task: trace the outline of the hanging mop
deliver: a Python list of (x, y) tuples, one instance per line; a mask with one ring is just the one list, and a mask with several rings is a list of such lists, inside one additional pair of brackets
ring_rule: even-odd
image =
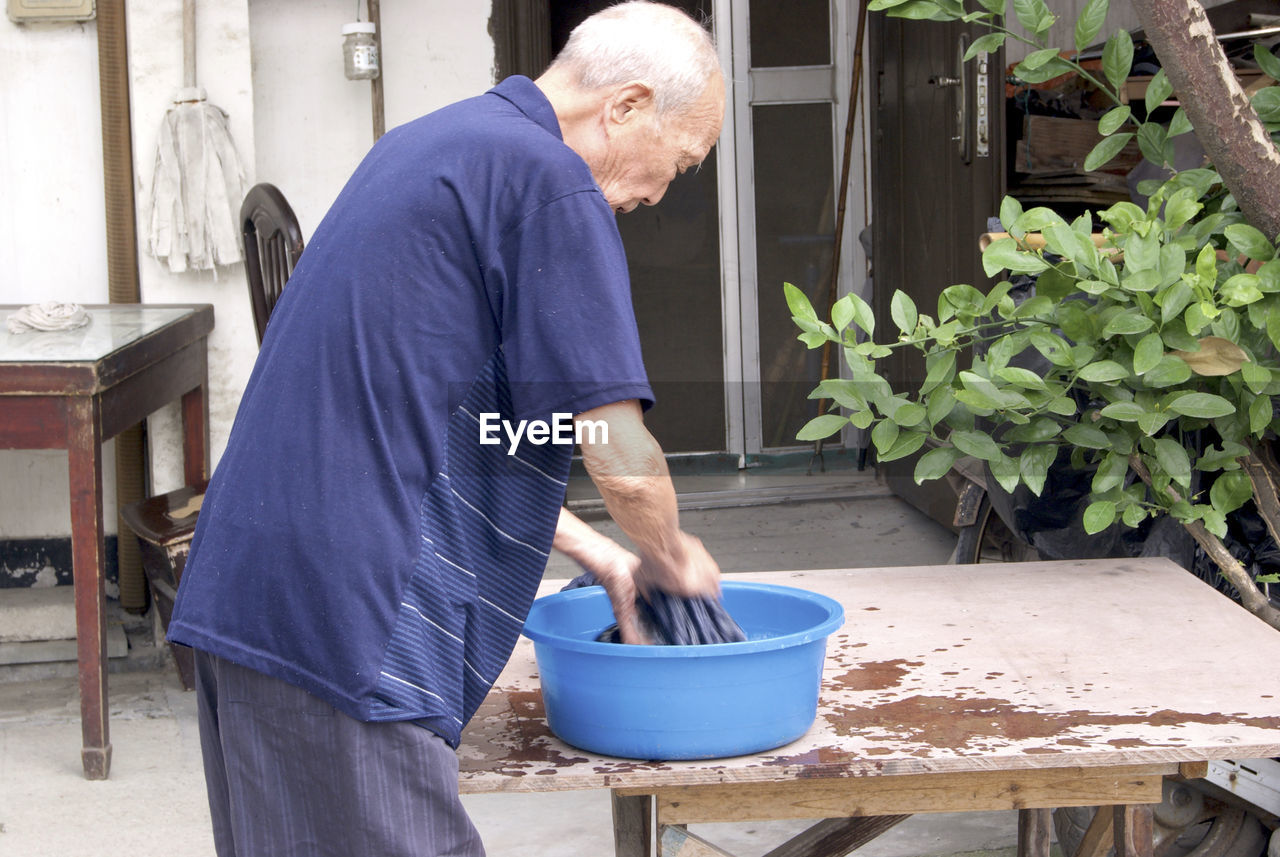
[(151, 254), (168, 265), (170, 272), (214, 269), (215, 265), (227, 265), (242, 261), (237, 220), (240, 204), (248, 188), (238, 154), (228, 129), (228, 113), (207, 101), (205, 90), (196, 85), (195, 0), (183, 0), (184, 88), (178, 91), (159, 128), (152, 192), (148, 246)]

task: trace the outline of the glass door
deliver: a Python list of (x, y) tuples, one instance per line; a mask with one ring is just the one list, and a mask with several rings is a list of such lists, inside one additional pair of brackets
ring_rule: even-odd
[[(781, 287), (787, 281), (804, 290), (817, 307), (826, 307), (851, 279), (854, 263), (851, 238), (862, 226), (861, 205), (847, 212), (839, 277), (833, 275), (839, 167), (849, 100), (849, 56), (847, 3), (837, 0), (792, 0), (784, 5), (770, 0), (736, 0), (732, 5), (733, 136), (731, 140), (736, 160), (737, 281), (741, 360), (740, 447), (747, 457), (800, 446), (795, 433), (816, 413), (817, 403), (807, 398), (822, 376), (822, 354), (799, 343)], [(840, 355), (831, 354), (827, 374), (839, 375)]]

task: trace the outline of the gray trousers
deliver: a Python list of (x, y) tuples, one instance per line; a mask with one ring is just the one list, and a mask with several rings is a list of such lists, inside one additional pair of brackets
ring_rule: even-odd
[(195, 652), (200, 735), (216, 850), (219, 857), (484, 857), (484, 848), (458, 797), (457, 758), (451, 747), (433, 732), (409, 722), (367, 723), (353, 719), (299, 688), (203, 652)]

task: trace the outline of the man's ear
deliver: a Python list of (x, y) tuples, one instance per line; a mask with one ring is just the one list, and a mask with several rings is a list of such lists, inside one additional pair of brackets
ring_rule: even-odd
[(632, 121), (644, 112), (652, 109), (654, 105), (653, 89), (648, 85), (639, 81), (631, 81), (616, 88), (609, 99), (607, 118), (610, 124), (622, 124)]

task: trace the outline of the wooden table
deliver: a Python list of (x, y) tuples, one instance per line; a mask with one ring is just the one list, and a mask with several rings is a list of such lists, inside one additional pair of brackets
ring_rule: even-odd
[[(104, 568), (104, 531), (101, 445), (170, 401), (182, 399), (184, 478), (189, 486), (207, 478), (208, 461), (206, 337), (213, 327), (212, 306), (113, 305), (87, 307), (92, 321), (86, 326), (68, 331), (12, 334), (0, 324), (0, 449), (66, 449), (68, 453), (72, 551), (83, 743), (82, 760), (86, 778), (102, 779), (108, 776), (111, 752), (108, 721)], [(0, 306), (0, 320), (18, 307)]]
[(827, 594), (844, 604), (847, 624), (830, 638), (817, 721), (805, 737), (783, 748), (753, 756), (697, 762), (642, 762), (596, 756), (564, 744), (548, 732), (531, 643), (522, 639), (503, 675), (464, 734), (459, 752), (463, 793), (609, 788), (613, 793), (616, 852), (622, 857), (650, 854), (654, 812), (662, 854), (723, 854), (680, 828), (689, 823), (785, 819), (826, 819), (771, 855), (842, 855), (913, 812), (1019, 810), (1020, 854), (1047, 856), (1051, 808), (1067, 806), (1116, 807), (1100, 813), (1080, 849), (1090, 857), (1104, 853), (1114, 837), (1118, 856), (1151, 855), (1151, 804), (1160, 803), (1163, 777), (1204, 775), (1208, 761), (1280, 756), (1280, 694), (1271, 665), (1280, 662), (1280, 634), (1166, 559), (1134, 559), (741, 574), (733, 578), (777, 582)]

